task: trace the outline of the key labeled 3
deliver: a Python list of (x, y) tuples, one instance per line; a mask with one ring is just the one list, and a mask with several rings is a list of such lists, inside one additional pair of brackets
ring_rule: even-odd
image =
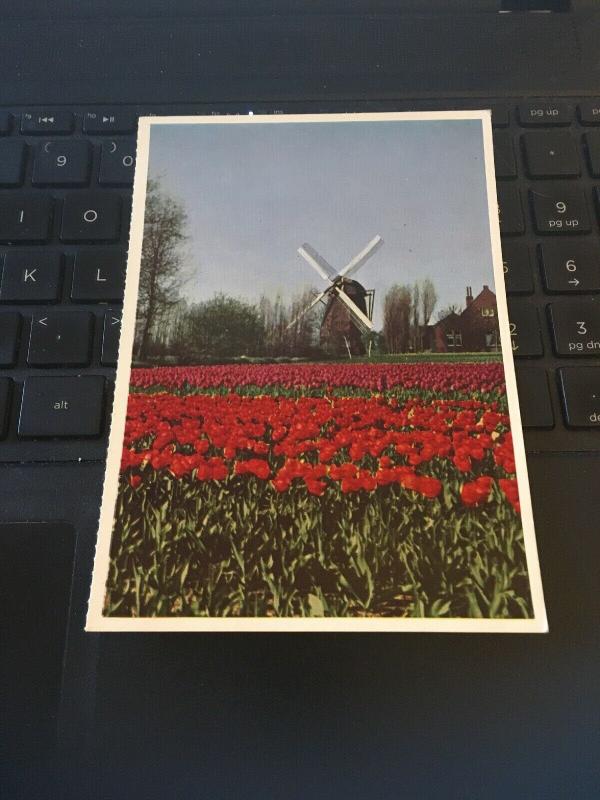
[(558, 355), (567, 356), (600, 356), (600, 304), (595, 297), (549, 304), (548, 309), (555, 350)]

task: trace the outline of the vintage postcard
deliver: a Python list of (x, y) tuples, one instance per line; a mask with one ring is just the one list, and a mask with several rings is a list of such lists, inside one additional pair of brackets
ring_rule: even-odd
[(146, 118), (140, 120), (126, 291), (112, 425), (87, 628), (91, 631), (317, 631), (542, 632), (547, 629), (513, 364), (503, 278), (489, 111), (461, 112)]

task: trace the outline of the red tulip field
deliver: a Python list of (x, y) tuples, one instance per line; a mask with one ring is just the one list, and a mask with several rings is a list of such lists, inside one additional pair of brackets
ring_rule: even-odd
[(532, 614), (502, 363), (348, 364), (281, 364), (145, 368), (132, 371), (105, 611), (115, 616), (300, 616), (527, 617)]

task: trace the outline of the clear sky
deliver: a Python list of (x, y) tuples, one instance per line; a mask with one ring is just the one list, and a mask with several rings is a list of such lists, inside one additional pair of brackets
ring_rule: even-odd
[(286, 299), (306, 287), (325, 288), (325, 283), (297, 253), (297, 248), (307, 241), (336, 268), (341, 268), (377, 234), (383, 236), (384, 244), (354, 277), (368, 289), (375, 289), (374, 327), (381, 328), (383, 295), (392, 283), (411, 283), (428, 276), (435, 284), (439, 298), (435, 313), (452, 302), (464, 306), (465, 286), (471, 285), (476, 296), (484, 283), (494, 287), (488, 220), (481, 122), (472, 120), (440, 121), (384, 121), (242, 124), (157, 125), (151, 129), (149, 176), (159, 177), (165, 190), (183, 204), (188, 214), (188, 280), (184, 293), (189, 301), (207, 299), (219, 291), (254, 302), (263, 292), (273, 296), (279, 290)]

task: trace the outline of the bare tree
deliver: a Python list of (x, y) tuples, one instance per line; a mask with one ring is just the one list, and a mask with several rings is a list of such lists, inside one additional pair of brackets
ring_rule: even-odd
[(421, 288), (419, 282), (415, 282), (412, 291), (412, 309), (411, 332), (412, 348), (414, 352), (420, 351), (422, 339), (420, 317), (421, 312), (420, 301)]
[[(315, 289), (307, 289), (302, 292), (293, 296), (289, 304), (285, 304), (280, 294), (276, 295), (274, 301), (264, 295), (259, 299), (258, 308), (264, 325), (265, 337), (265, 350), (268, 355), (295, 355), (299, 356), (306, 355), (317, 345), (319, 328), (324, 310), (324, 305), (317, 305), (308, 313), (300, 316), (301, 312), (311, 303), (317, 293)], [(295, 319), (295, 324), (289, 324)]]
[(307, 313), (298, 318), (301, 313), (314, 299), (318, 291), (313, 288), (306, 288), (303, 292), (296, 294), (292, 299), (289, 309), (289, 320), (296, 320), (292, 326), (286, 330), (292, 341), (291, 355), (300, 355), (308, 353), (318, 343), (318, 334), (325, 309), (325, 304), (320, 303), (315, 306)]
[(438, 298), (433, 282), (428, 277), (421, 282), (421, 297), (422, 323), (426, 326), (429, 322), (437, 302)]
[(384, 321), (383, 332), (388, 353), (397, 353), (406, 352), (409, 348), (410, 339), (412, 294), (410, 287), (403, 285), (393, 284), (384, 297)]
[(142, 359), (147, 356), (153, 332), (168, 309), (179, 300), (179, 291), (185, 280), (183, 269), (184, 258), (181, 247), (186, 238), (184, 231), (187, 220), (187, 216), (182, 204), (163, 192), (157, 179), (149, 179), (147, 188), (138, 299), (139, 338), (136, 343), (138, 357)]
[(267, 355), (282, 355), (285, 351), (285, 347), (286, 329), (289, 322), (289, 315), (280, 294), (277, 294), (274, 299), (262, 294), (258, 304), (258, 308), (262, 321), (264, 329), (264, 345)]
[(451, 304), (439, 310), (436, 316), (437, 321), (441, 321), (453, 313), (460, 314), (461, 312), (460, 306), (456, 304)]

